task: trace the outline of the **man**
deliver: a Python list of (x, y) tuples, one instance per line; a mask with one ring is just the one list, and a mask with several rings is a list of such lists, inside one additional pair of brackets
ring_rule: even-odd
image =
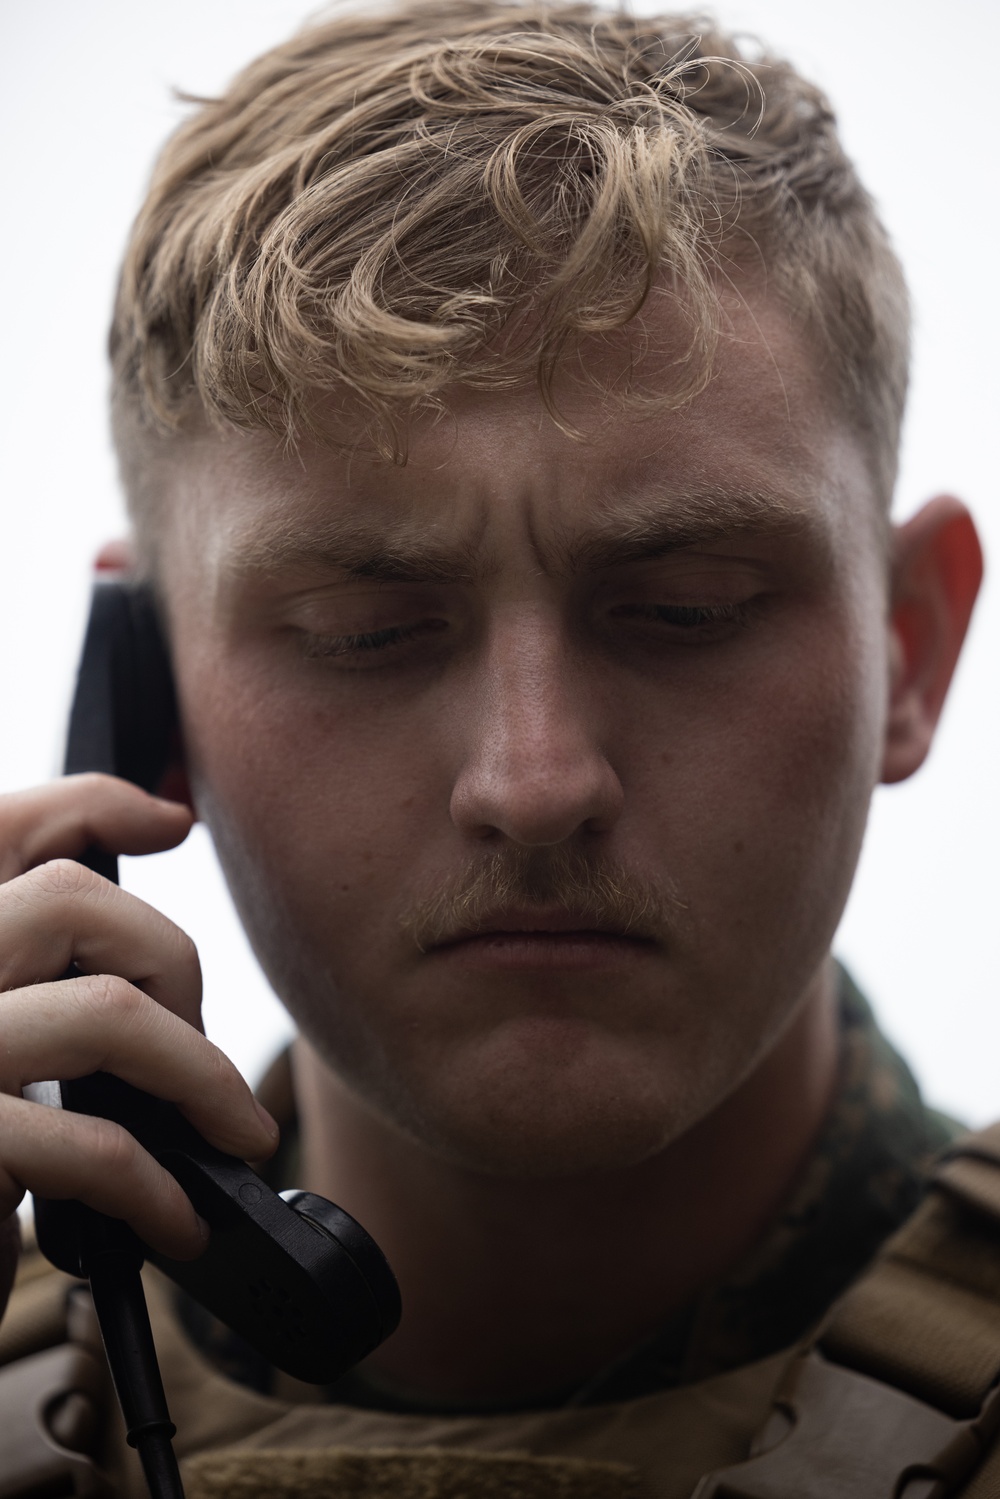
[[(746, 1456), (795, 1348), (919, 1203), (931, 1153), (949, 1139), (830, 955), (876, 782), (910, 776), (927, 755), (982, 572), (974, 527), (960, 503), (939, 497), (901, 529), (887, 526), (905, 387), (907, 304), (897, 264), (818, 93), (780, 63), (747, 63), (732, 41), (678, 17), (639, 22), (583, 4), (548, 8), (458, 0), (338, 17), (261, 59), (168, 144), (126, 256), (113, 333), (115, 435), (136, 529), (131, 567), (155, 585), (174, 659), (185, 743), (158, 800), (108, 778), (82, 778), (7, 799), (0, 810), (3, 1073), (0, 1214), (11, 1214), (24, 1190), (78, 1199), (126, 1221), (167, 1256), (195, 1257), (206, 1232), (178, 1185), (115, 1126), (44, 1110), (19, 1096), (28, 1082), (108, 1070), (178, 1105), (211, 1142), (253, 1160), (275, 1151), (276, 1125), (198, 1028), (200, 981), (193, 946), (167, 920), (72, 862), (89, 843), (132, 854), (174, 846), (197, 815), (208, 823), (259, 960), (299, 1026), (284, 1149), (270, 1170), (339, 1201), (379, 1240), (401, 1281), (401, 1329), (318, 1406), (258, 1366), (190, 1305), (163, 1298), (156, 1320), (182, 1450), (198, 1492), (468, 1492), (689, 1494), (701, 1476)], [(108, 1436), (100, 1458), (121, 1493), (138, 1481)]]

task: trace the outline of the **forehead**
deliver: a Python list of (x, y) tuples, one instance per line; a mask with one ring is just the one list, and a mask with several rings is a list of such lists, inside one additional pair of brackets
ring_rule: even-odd
[[(194, 562), (231, 577), (323, 563), (377, 576), (391, 575), (394, 565), (472, 579), (489, 573), (515, 539), (545, 571), (567, 571), (612, 560), (662, 532), (664, 545), (681, 547), (742, 532), (809, 532), (828, 545), (860, 524), (866, 542), (880, 533), (878, 504), (863, 450), (816, 365), (812, 352), (779, 311), (734, 301), (709, 385), (680, 409), (642, 413), (580, 381), (565, 390), (559, 411), (581, 436), (560, 430), (534, 390), (454, 393), (442, 418), (414, 426), (405, 466), (307, 441), (292, 450), (256, 433), (202, 438), (188, 444), (168, 506), (178, 523), (168, 526), (188, 568)], [(603, 356), (613, 377), (615, 351)]]

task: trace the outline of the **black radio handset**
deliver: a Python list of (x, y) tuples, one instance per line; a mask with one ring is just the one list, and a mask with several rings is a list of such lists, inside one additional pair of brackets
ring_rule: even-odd
[[(174, 1431), (164, 1398), (139, 1271), (147, 1258), (282, 1371), (304, 1381), (328, 1385), (379, 1345), (398, 1325), (401, 1307), (395, 1278), (376, 1243), (348, 1214), (323, 1198), (304, 1192), (275, 1193), (247, 1164), (210, 1146), (175, 1108), (105, 1073), (84, 1078), (31, 1085), (31, 1097), (75, 1112), (106, 1117), (122, 1125), (176, 1178), (211, 1229), (207, 1250), (196, 1260), (182, 1263), (152, 1252), (127, 1226), (75, 1202), (34, 1198), (38, 1247), (53, 1264), (71, 1275), (88, 1277), (130, 1443), (137, 1448), (153, 1499), (183, 1499), (171, 1441)], [(156, 790), (177, 742), (177, 713), (169, 660), (150, 589), (115, 581), (96, 583), (69, 726), (64, 771), (104, 770)], [(79, 860), (108, 879), (117, 880), (117, 859), (92, 847)]]

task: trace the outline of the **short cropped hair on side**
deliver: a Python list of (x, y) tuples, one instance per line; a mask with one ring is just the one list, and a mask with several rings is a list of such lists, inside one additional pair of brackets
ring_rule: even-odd
[(403, 462), (408, 420), (444, 408), (449, 386), (498, 391), (535, 380), (554, 419), (561, 421), (554, 384), (560, 368), (589, 379), (586, 350), (640, 318), (650, 298), (667, 297), (678, 312), (670, 380), (644, 387), (641, 360), (605, 396), (652, 412), (685, 401), (705, 385), (721, 328), (720, 290), (752, 285), (775, 297), (808, 334), (832, 388), (867, 445), (876, 486), (887, 505), (892, 490), (907, 378), (909, 313), (902, 273), (870, 198), (839, 143), (832, 108), (792, 67), (690, 15), (635, 16), (582, 0), (392, 0), (315, 23), (244, 70), (220, 99), (204, 100), (166, 144), (127, 248), (111, 334), (114, 425), (127, 489), (142, 527), (142, 467), (151, 444), (198, 421), (274, 432), (331, 434), (338, 413), (359, 441)]

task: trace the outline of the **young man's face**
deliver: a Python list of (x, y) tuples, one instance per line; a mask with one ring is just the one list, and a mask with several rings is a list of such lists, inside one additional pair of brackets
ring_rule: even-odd
[(405, 468), (308, 447), (296, 458), (260, 436), (192, 440), (168, 494), (162, 563), (194, 788), (264, 969), (313, 1046), (370, 1107), (451, 1159), (492, 1172), (560, 1173), (629, 1164), (651, 1155), (707, 1114), (747, 1076), (803, 1002), (815, 995), (857, 858), (871, 790), (879, 775), (887, 688), (886, 569), (878, 509), (860, 445), (787, 321), (763, 305), (738, 312), (708, 390), (676, 414), (603, 418), (597, 398), (578, 395), (568, 414), (590, 435), (583, 444), (560, 433), (533, 393), (457, 396), (449, 419), (415, 432)]

